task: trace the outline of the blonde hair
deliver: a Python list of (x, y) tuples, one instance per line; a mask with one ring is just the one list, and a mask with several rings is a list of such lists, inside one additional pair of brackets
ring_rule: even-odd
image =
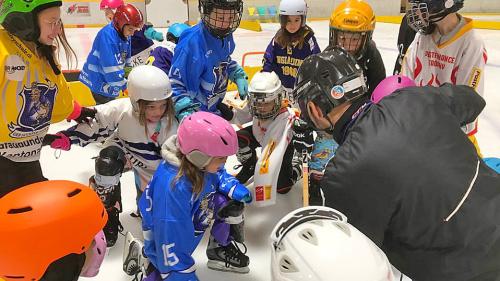
[(203, 189), (204, 179), (204, 172), (199, 169), (187, 159), (186, 155), (182, 154), (179, 149), (177, 153), (177, 157), (179, 158), (181, 163), (177, 174), (172, 183), (172, 187), (177, 183), (182, 176), (186, 176), (189, 181), (191, 182), (192, 186), (192, 192), (198, 196), (199, 196)]
[[(73, 65), (73, 62), (75, 62), (74, 68), (76, 69), (78, 66), (78, 58), (73, 48), (70, 46), (66, 36), (63, 22), (61, 21), (61, 33), (57, 36), (56, 45), (57, 50), (60, 50), (61, 45), (64, 50), (68, 69), (72, 69)], [(60, 51), (58, 51), (57, 56), (58, 61), (60, 61)]]
[[(139, 123), (145, 127), (145, 135), (149, 135), (147, 123), (146, 116), (145, 112), (148, 105), (154, 101), (138, 100), (139, 111), (138, 115)], [(171, 98), (167, 98), (166, 101), (166, 108), (164, 113), (162, 117), (167, 117), (167, 121), (168, 123), (166, 129), (168, 131), (170, 130), (173, 124), (173, 121), (175, 117), (174, 114), (174, 110), (173, 103)]]

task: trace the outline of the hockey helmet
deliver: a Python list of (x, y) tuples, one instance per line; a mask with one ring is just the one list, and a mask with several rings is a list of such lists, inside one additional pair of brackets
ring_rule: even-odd
[(34, 183), (15, 190), (0, 198), (0, 237), (8, 237), (8, 239), (0, 239), (0, 279), (11, 280), (40, 280), (51, 263), (71, 253), (81, 254), (89, 248), (94, 237), (105, 225), (107, 221), (107, 214), (99, 198), (93, 190), (87, 186), (75, 182), (62, 180), (53, 180)]
[(375, 15), (370, 5), (366, 2), (362, 0), (346, 0), (338, 5), (331, 15), (330, 20), (329, 46), (339, 46), (344, 48), (347, 50), (359, 60), (364, 54), (368, 44), (372, 37), (376, 22)]
[(309, 115), (308, 103), (312, 102), (321, 109), (323, 116), (325, 116), (336, 107), (344, 103), (353, 101), (365, 95), (367, 90), (363, 74), (363, 72), (353, 57), (346, 51), (339, 47), (334, 47), (317, 54), (312, 55), (304, 60), (298, 71), (296, 83), (294, 90), (292, 94), (294, 99), (299, 105), (301, 112), (301, 118), (309, 124), (313, 128), (321, 131), (326, 129), (316, 127)]
[(321, 206), (312, 206), (298, 209), (289, 213), (278, 222), (271, 234), (271, 273), (273, 281), (338, 280), (364, 281), (368, 280), (379, 281), (393, 281), (392, 267), (384, 253), (367, 237), (348, 222), (346, 216), (336, 210)]
[(409, 26), (419, 33), (426, 34), (430, 34), (433, 32), (436, 22), (440, 21), (448, 14), (459, 11), (464, 6), (464, 0), (409, 0), (409, 7), (407, 10), (407, 17)]
[(249, 108), (252, 115), (259, 119), (268, 119), (273, 118), (278, 114), (281, 107), (282, 98), (284, 94), (284, 89), (279, 78), (275, 72), (258, 72), (253, 77), (248, 86), (250, 107)]
[(394, 75), (389, 77), (388, 77), (381, 81), (374, 90), (371, 97), (372, 102), (377, 103), (385, 97), (391, 94), (397, 90), (408, 87), (416, 86), (415, 82), (407, 76), (399, 75)]
[(179, 149), (187, 158), (190, 162), (200, 169), (204, 168), (211, 160), (214, 157), (225, 157), (236, 154), (238, 147), (238, 142), (236, 132), (230, 123), (221, 117), (208, 112), (196, 112), (184, 118), (179, 126), (177, 133), (177, 140)]
[(301, 16), (302, 20), (301, 21), (301, 26), (305, 26), (306, 22), (307, 12), (307, 5), (305, 1), (303, 0), (281, 0), (280, 2), (279, 9), (280, 23), (282, 27), (286, 26), (287, 21), (289, 15), (297, 15)]
[[(243, 0), (199, 0), (199, 10), (203, 23), (212, 35), (221, 39), (227, 36), (236, 30), (240, 23), (243, 11)], [(221, 22), (220, 18), (224, 18)]]
[(151, 65), (141, 65), (133, 68), (128, 77), (127, 87), (131, 103), (135, 112), (138, 113), (139, 109), (138, 101), (141, 100), (152, 101), (156, 101), (168, 99), (172, 94), (171, 84), (169, 78), (165, 72), (159, 68)]
[(123, 27), (126, 25), (130, 25), (138, 29), (142, 28), (144, 24), (144, 20), (142, 12), (138, 8), (131, 4), (124, 4), (117, 8), (113, 18), (113, 24), (117, 31), (121, 33), (123, 32)]
[(167, 35), (167, 40), (175, 43), (176, 45), (182, 33), (182, 32), (190, 28), (190, 26), (184, 23), (174, 23), (168, 28)]
[(100, 8), (101, 10), (108, 9), (116, 9), (120, 6), (125, 4), (123, 0), (102, 0), (100, 3)]
[(26, 41), (37, 42), (40, 36), (40, 29), (37, 16), (39, 12), (45, 9), (53, 7), (58, 7), (62, 6), (62, 0), (2, 0), (0, 6), (0, 24), (9, 32)]

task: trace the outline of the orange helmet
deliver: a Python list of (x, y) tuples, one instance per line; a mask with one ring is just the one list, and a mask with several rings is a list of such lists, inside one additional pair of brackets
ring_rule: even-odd
[[(362, 56), (367, 44), (371, 39), (375, 26), (376, 21), (374, 12), (369, 4), (362, 0), (346, 0), (338, 5), (331, 15), (330, 20), (330, 33), (329, 40), (330, 46), (334, 46), (339, 45), (347, 50), (358, 58)], [(351, 43), (355, 44), (350, 48), (345, 45)], [(343, 42), (346, 38), (354, 41), (349, 42)]]
[(7, 280), (40, 280), (51, 263), (71, 253), (79, 254), (85, 252), (90, 245), (95, 235), (103, 228), (107, 221), (107, 214), (99, 198), (92, 189), (84, 185), (70, 181), (59, 180), (55, 181), (47, 181), (31, 184), (11, 192), (0, 199), (0, 278)]

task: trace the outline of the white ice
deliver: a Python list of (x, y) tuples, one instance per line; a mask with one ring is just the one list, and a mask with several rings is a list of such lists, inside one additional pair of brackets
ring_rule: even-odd
[[(290, 211), (301, 206), (301, 181), (286, 195), (279, 195), (276, 206), (261, 208), (248, 206), (245, 215), (246, 236), (248, 252), (250, 259), (250, 272), (246, 274), (229, 273), (209, 270), (206, 266), (207, 259), (205, 254), (206, 244), (206, 236), (194, 254), (197, 265), (197, 274), (200, 280), (239, 280), (266, 281), (270, 280), (270, 249), (268, 237), (274, 225), (283, 216)], [(485, 157), (500, 157), (500, 99), (495, 80), (500, 76), (500, 31), (484, 30), (477, 30), (486, 43), (489, 59), (485, 71), (485, 98), (488, 104), (480, 117), (479, 124), (478, 140)], [(56, 152), (49, 148), (43, 148), (41, 160), (45, 176), (51, 179), (68, 179), (87, 184), (89, 177), (93, 175), (94, 163), (91, 157), (98, 155), (99, 145), (90, 145), (84, 148), (74, 146), (69, 152), (64, 152), (56, 159)], [(247, 52), (265, 51), (266, 46), (274, 35), (279, 26), (275, 24), (263, 24), (263, 32), (255, 32), (244, 30), (236, 30), (235, 35), (236, 48), (233, 58), (240, 62), (243, 54)], [(382, 55), (388, 76), (391, 74), (397, 54), (396, 43), (399, 25), (377, 23), (374, 39)], [(139, 220), (128, 215), (135, 210), (135, 191), (133, 174), (129, 172), (122, 176), (122, 194), (124, 210), (120, 217), (122, 223), (126, 231), (130, 231), (137, 237), (142, 237)], [(99, 274), (93, 280), (129, 280), (133, 279), (122, 272), (123, 236), (120, 236), (115, 246), (108, 249), (107, 255)], [(78, 55), (80, 69), (85, 60), (98, 29), (88, 28), (86, 29), (66, 29), (67, 35)], [(328, 39), (328, 21), (315, 21), (308, 24), (314, 29), (321, 49), (327, 46)], [(52, 133), (68, 127), (69, 123), (64, 122), (50, 126)], [(226, 166), (230, 171), (237, 162), (235, 157), (231, 157)], [(254, 57), (253, 61), (254, 65), (262, 60), (260, 56)]]

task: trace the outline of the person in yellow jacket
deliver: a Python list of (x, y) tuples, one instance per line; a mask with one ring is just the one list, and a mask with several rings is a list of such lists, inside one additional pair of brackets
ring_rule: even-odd
[(0, 76), (0, 198), (9, 192), (25, 185), (36, 182), (46, 180), (42, 173), (39, 160), (42, 143), (51, 123), (55, 123), (65, 119), (73, 119), (79, 122), (94, 117), (95, 113), (92, 109), (82, 108), (73, 99), (56, 58), (61, 45), (64, 49), (69, 61), (76, 56), (66, 40), (61, 19), (62, 0), (0, 0), (0, 23), (4, 29), (0, 29), (0, 69), (4, 70)]

